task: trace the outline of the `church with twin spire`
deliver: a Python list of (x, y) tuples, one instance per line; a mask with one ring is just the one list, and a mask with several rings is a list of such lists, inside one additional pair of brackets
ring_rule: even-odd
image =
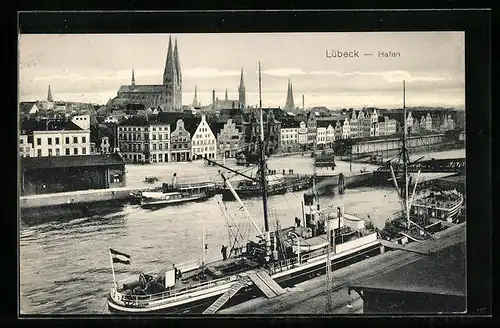
[(108, 102), (108, 107), (120, 107), (129, 104), (142, 104), (147, 108), (156, 107), (160, 107), (165, 111), (182, 111), (182, 77), (177, 40), (175, 40), (175, 44), (173, 48), (171, 37), (169, 37), (167, 56), (163, 76), (163, 84), (159, 85), (141, 85), (136, 83), (134, 70), (132, 70), (131, 85), (122, 85), (118, 91), (117, 96)]

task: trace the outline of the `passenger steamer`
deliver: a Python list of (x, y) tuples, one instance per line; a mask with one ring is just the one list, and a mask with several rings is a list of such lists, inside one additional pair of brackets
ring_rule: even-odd
[[(200, 312), (208, 314), (214, 313), (229, 301), (236, 302), (247, 299), (258, 289), (268, 297), (278, 296), (286, 292), (281, 288), (298, 280), (306, 280), (316, 274), (325, 272), (328, 263), (334, 266), (340, 266), (381, 251), (381, 247), (376, 231), (361, 218), (345, 213), (342, 207), (321, 209), (319, 203), (315, 204), (315, 194), (304, 194), (304, 198), (302, 219), (296, 218), (296, 226), (282, 229), (277, 222), (275, 231), (271, 231), (269, 225), (267, 197), (266, 161), (264, 154), (264, 136), (261, 132), (260, 145), (261, 154), (260, 165), (265, 232), (260, 230), (229, 181), (221, 174), (225, 184), (239, 203), (258, 234), (258, 242), (250, 241), (234, 244), (230, 251), (228, 259), (207, 263), (204, 259), (164, 268), (163, 270), (140, 275), (138, 279), (133, 277), (125, 281), (115, 282), (108, 295), (108, 309), (114, 313), (135, 314), (159, 312), (168, 313)], [(111, 263), (122, 262), (112, 257)], [(262, 105), (260, 107), (262, 132)], [(259, 64), (259, 87), (260, 85), (260, 62)], [(127, 260), (121, 263), (131, 263)]]

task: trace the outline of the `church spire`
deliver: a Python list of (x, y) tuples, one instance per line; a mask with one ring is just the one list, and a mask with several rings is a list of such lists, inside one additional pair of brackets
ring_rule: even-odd
[(200, 104), (199, 103), (197, 99), (197, 85), (195, 85), (195, 90), (194, 94), (193, 105), (191, 106), (196, 107)]
[(292, 84), (290, 80), (288, 80), (288, 85), (287, 96), (285, 106), (285, 110), (288, 111), (294, 111), (295, 109), (294, 101), (293, 97), (293, 93)]
[(241, 69), (240, 84), (238, 89), (239, 97), (239, 107), (242, 111), (243, 110), (246, 108), (246, 96), (244, 83), (243, 74), (243, 68)]
[(169, 36), (169, 40), (167, 54), (166, 63), (164, 71), (163, 79), (165, 86), (168, 82), (172, 82), (173, 78), (175, 74), (175, 70), (174, 57), (173, 53), (171, 36)]
[(174, 67), (176, 71), (179, 84), (183, 83), (182, 82), (182, 77), (180, 65), (178, 49), (177, 43), (177, 39), (175, 39), (174, 54), (173, 52), (174, 58)]
[(53, 100), (51, 92), (51, 87), (49, 84), (48, 89), (47, 101), (49, 102), (53, 102)]
[(135, 86), (135, 80), (134, 69), (132, 69), (132, 76), (131, 85)]

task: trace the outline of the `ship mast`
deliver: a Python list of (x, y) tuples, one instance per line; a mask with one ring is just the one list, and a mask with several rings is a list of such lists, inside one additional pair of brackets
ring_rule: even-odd
[(261, 134), (260, 143), (260, 182), (262, 191), (263, 201), (263, 206), (264, 224), (265, 232), (266, 254), (266, 261), (269, 261), (271, 253), (271, 246), (269, 226), (268, 210), (267, 189), (266, 169), (265, 150), (264, 130), (263, 117), (262, 102), (261, 93), (261, 65), (259, 61), (259, 100), (260, 122), (260, 130)]
[(403, 118), (404, 124), (403, 122), (404, 129), (402, 147), (403, 172), (404, 176), (404, 181), (403, 198), (405, 210), (405, 214), (407, 222), (407, 228), (410, 229), (410, 214), (408, 200), (408, 194), (409, 190), (408, 181), (408, 163), (409, 159), (407, 145), (406, 146), (407, 138), (407, 119), (405, 101), (405, 80), (403, 80), (403, 114), (404, 112)]

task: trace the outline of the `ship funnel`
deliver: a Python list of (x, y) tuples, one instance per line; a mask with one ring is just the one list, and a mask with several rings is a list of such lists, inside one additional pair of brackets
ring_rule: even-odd
[(342, 207), (337, 207), (338, 216), (339, 220), (343, 215), (343, 212), (341, 208)]
[(172, 179), (172, 186), (175, 187), (177, 186), (177, 173), (174, 173)]

